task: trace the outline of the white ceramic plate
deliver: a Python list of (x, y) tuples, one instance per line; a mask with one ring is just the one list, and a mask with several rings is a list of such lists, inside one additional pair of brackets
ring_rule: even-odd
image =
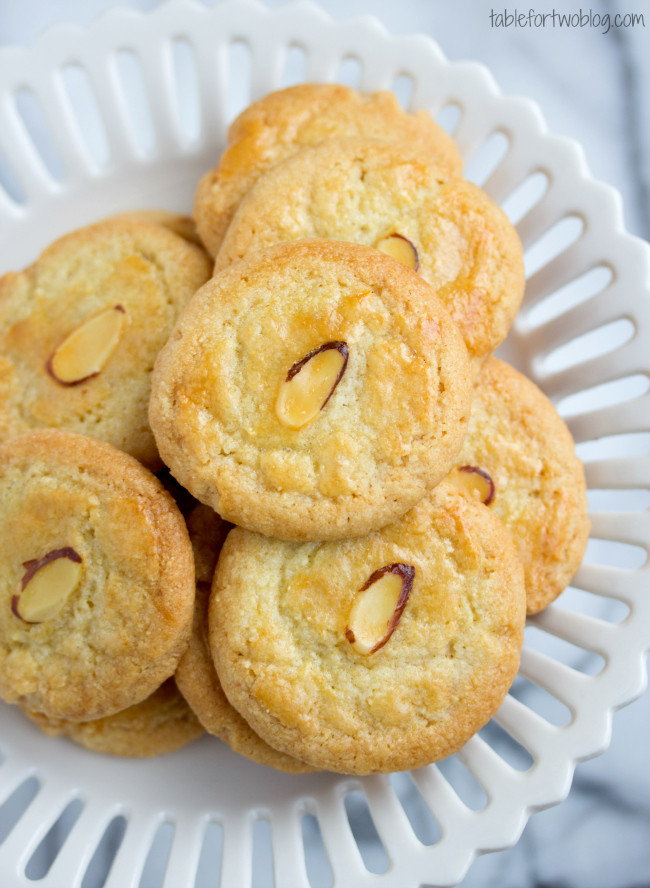
[(188, 211), (200, 173), (213, 165), (223, 144), (226, 125), (243, 106), (272, 89), (302, 80), (342, 80), (364, 89), (393, 88), (409, 108), (426, 108), (452, 131), (467, 162), (467, 173), (504, 206), (517, 226), (526, 250), (528, 284), (524, 306), (502, 352), (550, 395), (567, 418), (587, 467), (593, 531), (586, 559), (569, 591), (528, 625), (520, 673), (497, 716), (453, 759), (411, 773), (352, 780), (333, 775), (289, 776), (249, 763), (210, 737), (158, 761), (121, 761), (94, 755), (65, 741), (44, 738), (14, 708), (0, 704), (0, 875), (9, 888), (38, 884), (46, 888), (220, 885), (226, 888), (275, 884), (279, 888), (451, 886), (461, 880), (475, 854), (515, 844), (530, 813), (565, 798), (576, 763), (607, 748), (613, 711), (638, 695), (645, 685), (644, 653), (650, 645), (650, 598), (647, 594), (650, 485), (650, 444), (648, 252), (644, 243), (624, 233), (617, 193), (591, 180), (576, 144), (548, 134), (533, 103), (500, 95), (487, 71), (477, 64), (448, 63), (430, 39), (391, 37), (370, 18), (336, 24), (308, 2), (271, 12), (252, 2), (229, 0), (211, 9), (183, 0), (173, 0), (147, 16), (116, 9), (88, 30), (58, 27), (29, 51), (9, 49), (0, 52), (0, 271), (23, 267), (61, 233), (121, 209), (155, 207)]

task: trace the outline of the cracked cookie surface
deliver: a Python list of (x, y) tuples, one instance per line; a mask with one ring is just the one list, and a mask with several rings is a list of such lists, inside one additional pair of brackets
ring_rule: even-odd
[(189, 639), (195, 594), (193, 554), (184, 521), (172, 499), (155, 476), (133, 458), (104, 442), (55, 429), (28, 432), (0, 446), (0, 696), (55, 719), (89, 720), (107, 716), (143, 700), (173, 674)]
[(204, 251), (161, 225), (126, 218), (107, 220), (65, 235), (47, 248), (33, 265), (19, 273), (11, 272), (0, 278), (0, 441), (34, 428), (59, 428), (96, 437), (132, 454), (154, 471), (162, 466), (147, 419), (151, 372), (156, 355), (164, 343), (180, 311), (197, 288), (210, 277), (212, 265)]
[[(236, 529), (229, 534), (219, 559), (209, 606), (210, 644), (217, 671), (229, 700), (269, 744), (317, 767), (345, 773), (364, 774), (416, 768), (453, 753), (493, 715), (517, 673), (525, 619), (524, 573), (508, 534), (488, 509), (443, 482), (398, 522), (360, 539), (321, 543), (287, 543)], [(353, 605), (376, 571), (399, 565), (412, 568), (413, 579), (406, 603), (388, 639), (372, 653), (363, 653), (352, 643), (349, 630), (360, 625)]]
[(503, 211), (481, 189), (437, 163), (430, 152), (418, 145), (357, 138), (328, 140), (301, 150), (262, 175), (243, 199), (227, 231), (214, 266), (218, 270), (255, 250), (278, 242), (317, 238), (354, 242), (384, 249), (397, 239), (421, 276), (431, 284), (460, 328), (471, 356), (481, 360), (504, 340), (521, 302), (525, 284), (522, 246), (516, 232)]
[(492, 357), (485, 362), (476, 384), (467, 436), (458, 459), (458, 465), (475, 466), (488, 473), (494, 485), (490, 508), (511, 534), (525, 569), (528, 613), (532, 614), (541, 610), (554, 600), (569, 583), (584, 555), (590, 530), (584, 468), (575, 451), (575, 445), (569, 429), (548, 398), (533, 382), (504, 361)]
[(453, 141), (425, 110), (410, 114), (401, 108), (394, 94), (388, 91), (362, 93), (341, 84), (306, 83), (273, 92), (252, 104), (239, 115), (229, 129), (227, 147), (216, 166), (205, 174), (200, 182), (195, 196), (194, 215), (198, 231), (209, 252), (216, 256), (226, 230), (239, 203), (260, 174), (306, 145), (312, 145), (331, 137), (358, 136), (422, 144), (441, 163), (453, 170), (462, 169), (462, 159)]
[[(319, 240), (277, 245), (227, 268), (197, 292), (159, 356), (153, 374), (150, 420), (162, 458), (175, 476), (194, 496), (234, 524), (286, 539), (337, 538), (362, 534), (398, 518), (448, 472), (461, 446), (466, 427), (471, 389), (469, 361), (460, 333), (431, 287), (409, 268), (369, 247)], [(310, 391), (312, 368), (314, 380), (330, 374), (324, 397), (318, 386), (317, 408), (301, 426), (303, 395)]]

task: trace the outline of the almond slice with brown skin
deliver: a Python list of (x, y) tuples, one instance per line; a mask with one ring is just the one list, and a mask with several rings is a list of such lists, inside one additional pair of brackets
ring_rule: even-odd
[(414, 244), (406, 237), (397, 233), (394, 233), (382, 238), (375, 244), (375, 248), (384, 253), (391, 256), (410, 268), (416, 271), (419, 269), (419, 254)]
[(459, 489), (469, 494), (478, 499), (486, 505), (489, 505), (494, 499), (496, 491), (495, 485), (490, 475), (484, 470), (477, 466), (467, 465), (453, 469), (447, 479)]
[(76, 385), (98, 375), (101, 371), (117, 346), (123, 331), (125, 320), (125, 310), (120, 304), (103, 311), (78, 327), (61, 343), (47, 361), (46, 367), (51, 376), (60, 384), (68, 386)]
[(376, 570), (358, 591), (351, 609), (348, 624), (345, 631), (346, 638), (360, 654), (367, 655), (374, 653), (386, 644), (398, 625), (411, 591), (415, 575), (415, 569), (412, 565), (401, 563), (393, 563)]
[(275, 404), (275, 413), (281, 423), (291, 429), (300, 429), (314, 419), (328, 402), (344, 374), (347, 365), (349, 350), (346, 342), (334, 341), (325, 343), (310, 352), (292, 366), (280, 385)]
[(28, 561), (23, 564), (26, 570), (21, 582), (21, 591), (12, 597), (11, 606), (13, 613), (25, 622), (32, 623), (41, 623), (57, 615), (62, 609), (80, 582), (82, 571), (82, 558), (72, 547), (63, 547), (51, 551), (41, 558)]

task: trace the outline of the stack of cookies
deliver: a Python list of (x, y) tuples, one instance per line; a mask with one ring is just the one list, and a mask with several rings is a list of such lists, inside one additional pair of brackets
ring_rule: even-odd
[(49, 248), (29, 270), (0, 279), (0, 438), (0, 693), (50, 734), (62, 733), (101, 752), (147, 755), (176, 748), (206, 730), (252, 760), (294, 773), (316, 770), (363, 774), (418, 768), (454, 753), (493, 716), (517, 673), (526, 616), (544, 608), (567, 586), (584, 553), (588, 531), (584, 474), (565, 424), (536, 385), (493, 355), (516, 317), (525, 286), (521, 245), (508, 219), (483, 191), (462, 178), (462, 161), (452, 141), (425, 112), (406, 114), (389, 92), (366, 95), (338, 85), (307, 84), (271, 94), (246, 109), (232, 125), (226, 150), (197, 186), (193, 230), (186, 220), (163, 214), (127, 214), (69, 235)]

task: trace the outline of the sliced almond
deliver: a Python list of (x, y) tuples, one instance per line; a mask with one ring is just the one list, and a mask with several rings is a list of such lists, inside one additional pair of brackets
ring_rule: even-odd
[(56, 381), (64, 385), (75, 385), (99, 374), (115, 349), (121, 337), (125, 320), (125, 309), (120, 305), (116, 305), (95, 316), (73, 331), (58, 347), (47, 362), (47, 370)]
[(49, 551), (44, 557), (23, 563), (26, 570), (21, 583), (21, 591), (12, 597), (11, 605), (13, 613), (24, 621), (30, 623), (39, 623), (52, 618), (59, 613), (80, 582), (82, 571), (82, 559), (74, 549), (69, 546)]
[(393, 563), (385, 566), (374, 572), (356, 594), (345, 633), (348, 640), (358, 652), (364, 655), (372, 654), (386, 644), (397, 626), (406, 605), (413, 584), (415, 569), (412, 565), (401, 563)]
[(375, 248), (386, 254), (391, 256), (410, 268), (416, 271), (419, 269), (419, 257), (418, 252), (414, 244), (407, 238), (397, 232), (380, 239), (375, 245)]
[(493, 500), (496, 492), (494, 483), (490, 475), (484, 470), (477, 466), (465, 465), (452, 470), (448, 478), (456, 487), (476, 498), (486, 505), (489, 505)]
[(327, 342), (313, 350), (293, 365), (280, 385), (275, 404), (275, 412), (278, 419), (283, 425), (293, 429), (300, 429), (315, 418), (329, 400), (345, 372), (349, 351), (346, 342)]

